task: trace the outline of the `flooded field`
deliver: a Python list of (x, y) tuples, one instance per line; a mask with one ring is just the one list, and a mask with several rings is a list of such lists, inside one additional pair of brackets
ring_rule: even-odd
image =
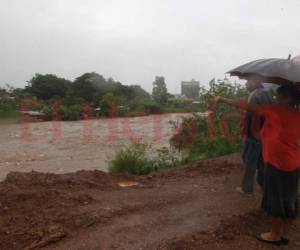
[(96, 169), (106, 171), (108, 167), (108, 162), (119, 148), (134, 141), (139, 141), (152, 144), (156, 147), (169, 146), (169, 140), (174, 131), (170, 121), (178, 121), (189, 114), (164, 114), (144, 117), (103, 119), (69, 122), (49, 122), (18, 124), (1, 124), (0, 145), (1, 158), (0, 159), (0, 180), (3, 180), (7, 174), (12, 171), (20, 171), (27, 172), (32, 170), (41, 172), (62, 173), (72, 172), (80, 170), (92, 170)]

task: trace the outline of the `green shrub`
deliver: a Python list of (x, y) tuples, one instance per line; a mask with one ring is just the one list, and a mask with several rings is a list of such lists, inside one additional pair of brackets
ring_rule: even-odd
[(41, 112), (45, 114), (44, 119), (46, 121), (50, 121), (52, 120), (53, 112), (53, 106), (51, 105), (46, 105), (42, 107)]
[(150, 100), (136, 99), (132, 101), (131, 101), (129, 105), (131, 113), (132, 112), (141, 112), (147, 114), (151, 114), (160, 113), (162, 112), (162, 108), (161, 105), (155, 102)]
[(147, 159), (146, 154), (146, 147), (141, 144), (134, 144), (134, 145), (120, 149), (117, 153), (114, 160), (111, 161), (109, 167), (109, 172), (113, 174), (128, 174), (139, 175), (148, 174), (153, 171), (153, 165), (151, 160)]
[[(196, 115), (191, 118), (184, 118), (180, 124), (175, 123), (173, 124), (177, 131), (177, 132), (170, 140), (171, 145), (178, 150), (188, 149), (189, 153), (187, 160), (200, 160), (232, 153), (240, 151), (241, 147), (240, 130), (240, 117), (236, 108), (225, 104), (221, 104), (214, 108), (215, 116), (213, 116), (209, 119), (204, 115)], [(246, 97), (246, 89), (238, 84), (233, 84), (226, 79), (216, 81), (213, 79), (209, 84), (209, 89), (201, 88), (201, 92), (199, 100), (200, 106), (199, 106), (202, 111), (207, 110), (209, 101), (213, 96), (221, 96), (238, 99)]]
[(6, 112), (14, 110), (17, 110), (18, 105), (17, 104), (15, 101), (11, 100), (1, 100), (0, 98), (0, 112)]
[(148, 145), (140, 143), (135, 143), (130, 146), (125, 147), (119, 150), (116, 154), (115, 158), (110, 162), (109, 167), (109, 172), (113, 174), (122, 174), (143, 175), (148, 174), (152, 172), (159, 171), (171, 168), (178, 166), (180, 162), (168, 148), (164, 147), (157, 150), (153, 151), (152, 147)]
[(207, 159), (234, 153), (240, 151), (241, 147), (241, 141), (228, 141), (221, 137), (219, 137), (214, 140), (201, 140), (189, 146), (190, 152), (189, 156), (187, 160), (190, 161)]
[(145, 102), (144, 104), (145, 112), (149, 114), (161, 113), (162, 111), (162, 109), (161, 105), (155, 102), (147, 101), (149, 102)]
[(80, 120), (82, 117), (83, 113), (83, 109), (82, 105), (74, 105), (68, 106), (62, 105), (61, 108), (61, 115), (63, 120), (70, 121)]
[[(177, 127), (177, 133), (172, 136), (170, 140), (170, 144), (176, 149), (180, 151), (184, 149), (189, 149), (189, 155), (187, 160), (201, 160), (224, 155), (240, 151), (241, 147), (240, 130), (240, 119), (237, 117), (233, 117), (226, 121), (226, 128), (222, 127), (222, 116), (216, 118), (214, 124), (209, 124), (206, 117), (202, 116), (195, 115), (192, 117), (184, 118), (180, 124), (174, 123), (173, 126)], [(208, 126), (213, 126), (214, 135), (209, 135), (209, 131)], [(229, 135), (233, 138), (228, 138)]]
[(12, 118), (19, 117), (20, 114), (17, 101), (13, 100), (5, 99), (0, 100), (0, 118)]
[(153, 159), (152, 159), (155, 172), (156, 171), (158, 171), (166, 169), (173, 168), (177, 166), (181, 163), (179, 159), (166, 147), (162, 147), (156, 151), (157, 154), (155, 158)]

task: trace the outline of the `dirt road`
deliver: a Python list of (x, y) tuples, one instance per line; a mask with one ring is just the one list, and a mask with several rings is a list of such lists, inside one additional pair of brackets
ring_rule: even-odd
[[(252, 198), (242, 197), (233, 190), (240, 183), (241, 169), (241, 163), (238, 155), (232, 155), (216, 159), (200, 162), (164, 173), (135, 178), (113, 177), (103, 172), (97, 171), (83, 171), (72, 174), (65, 174), (11, 173), (4, 182), (0, 183), (0, 249), (73, 249), (127, 249), (173, 249), (274, 249), (258, 242), (253, 238), (253, 234), (266, 229), (267, 218), (259, 210), (259, 194)], [(287, 249), (299, 249), (300, 236), (299, 232), (300, 226), (298, 221), (291, 234), (292, 243)], [(139, 183), (131, 187), (122, 187), (118, 184), (129, 181)]]

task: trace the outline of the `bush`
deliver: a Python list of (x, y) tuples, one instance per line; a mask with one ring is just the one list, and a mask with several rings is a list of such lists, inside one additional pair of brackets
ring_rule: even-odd
[(200, 140), (199, 142), (193, 143), (190, 147), (190, 152), (189, 156), (187, 160), (190, 161), (207, 159), (234, 153), (240, 151), (241, 147), (241, 142), (239, 141), (227, 141), (223, 139), (225, 138), (219, 137), (214, 140)]
[(1, 100), (0, 98), (0, 118), (18, 118), (20, 114), (18, 106), (18, 104), (15, 100), (3, 99)]
[(15, 110), (17, 110), (17, 103), (15, 101), (11, 100), (1, 100), (0, 98), (0, 112), (9, 112)]
[(114, 160), (110, 162), (109, 168), (109, 172), (113, 174), (128, 174), (139, 175), (148, 174), (153, 171), (153, 165), (151, 160), (147, 159), (146, 154), (146, 147), (141, 144), (135, 144), (130, 147), (126, 147), (122, 149), (119, 150), (116, 155)]
[(61, 108), (61, 115), (63, 120), (71, 121), (80, 120), (82, 117), (83, 113), (83, 109), (82, 105), (74, 105), (68, 106), (62, 105)]
[(109, 172), (113, 174), (122, 174), (143, 175), (148, 174), (155, 171), (159, 171), (175, 167), (179, 165), (180, 161), (170, 152), (168, 148), (163, 147), (153, 152), (151, 146), (145, 144), (139, 143), (135, 143), (130, 146), (120, 149), (117, 153), (114, 159), (110, 162), (109, 167)]
[(131, 112), (139, 112), (147, 114), (153, 114), (160, 113), (162, 112), (162, 108), (161, 105), (155, 102), (150, 100), (136, 99), (132, 101), (131, 102), (129, 106)]
[(149, 114), (152, 114), (161, 113), (162, 111), (161, 105), (157, 104), (159, 103), (149, 101), (144, 103), (145, 112)]
[(53, 115), (53, 106), (51, 105), (45, 105), (41, 110), (41, 112), (45, 114), (44, 119), (46, 121), (50, 121), (54, 118), (52, 117)]
[(184, 118), (180, 124), (173, 124), (177, 131), (170, 140), (171, 145), (176, 149), (180, 151), (184, 149), (188, 149), (190, 153), (186, 160), (199, 160), (206, 159), (240, 151), (241, 146), (240, 129), (240, 117), (232, 117), (225, 122), (222, 122), (222, 116), (217, 116), (215, 120), (207, 120), (207, 116), (195, 115), (192, 117)]
[(157, 171), (163, 170), (166, 169), (173, 168), (179, 165), (180, 164), (180, 160), (167, 148), (166, 147), (162, 147), (156, 151), (157, 155), (156, 156), (152, 161), (153, 161), (154, 170)]
[[(188, 156), (187, 160), (200, 160), (232, 153), (239, 151), (241, 147), (240, 128), (240, 117), (236, 108), (225, 104), (216, 106), (215, 113), (207, 118), (207, 114), (197, 115), (191, 118), (184, 118), (180, 124), (173, 124), (177, 130), (177, 133), (171, 138), (170, 142), (173, 147), (179, 150), (188, 149), (190, 155)], [(226, 78), (222, 81), (218, 80), (217, 82), (213, 79), (209, 84), (210, 88), (208, 90), (201, 87), (201, 94), (199, 100), (201, 110), (207, 110), (209, 101), (212, 97), (220, 95), (229, 98), (245, 98), (246, 94), (246, 89), (237, 84), (232, 84)]]

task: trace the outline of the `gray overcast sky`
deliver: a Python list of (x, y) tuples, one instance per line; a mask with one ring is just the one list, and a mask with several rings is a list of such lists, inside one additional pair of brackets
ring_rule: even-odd
[(222, 78), (227, 70), (251, 60), (268, 57), (287, 57), (290, 52), (294, 56), (300, 53), (300, 0), (294, 0), (146, 0), (0, 0), (0, 87), (6, 83), (22, 87), (36, 73), (52, 73), (71, 80), (85, 72), (95, 71), (106, 77), (111, 77), (125, 84), (139, 84), (150, 92), (155, 75), (165, 76), (169, 91), (177, 94), (180, 90), (180, 81), (195, 78), (205, 84), (215, 76)]

